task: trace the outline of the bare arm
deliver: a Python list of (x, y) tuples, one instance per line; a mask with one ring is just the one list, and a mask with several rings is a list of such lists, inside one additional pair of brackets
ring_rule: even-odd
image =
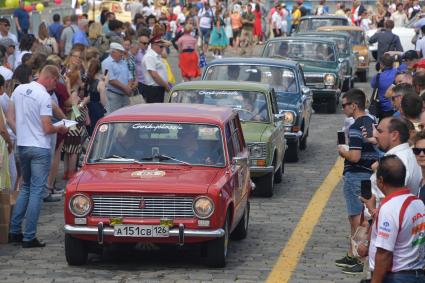
[(16, 135), (16, 124), (15, 107), (13, 101), (10, 101), (8, 107), (6, 115), (6, 120), (9, 126)]
[(10, 136), (7, 130), (6, 123), (6, 122), (3, 117), (5, 116), (1, 115), (0, 116), (0, 135), (3, 137), (7, 144), (7, 148), (9, 153), (11, 153), (13, 146), (13, 144), (10, 138)]
[(52, 102), (52, 110), (54, 117), (56, 117), (60, 119), (66, 119), (66, 116), (65, 115), (58, 105), (53, 101)]
[(109, 80), (109, 84), (116, 88), (120, 89), (121, 90), (127, 95), (131, 95), (131, 88), (127, 85), (124, 84), (117, 80)]
[(98, 88), (98, 89), (100, 96), (100, 102), (104, 108), (105, 106), (106, 108), (107, 102), (106, 92), (105, 83), (103, 81), (99, 81)]
[(52, 124), (50, 116), (39, 116), (41, 117), (42, 127), (45, 134), (64, 133), (68, 132), (67, 131), (67, 128), (63, 125), (57, 127)]
[(339, 152), (340, 156), (349, 161), (355, 163), (359, 162), (359, 161), (361, 157), (361, 150), (353, 150), (345, 151), (343, 148), (339, 147)]
[(18, 18), (16, 17), (14, 17), (15, 24), (18, 31), (21, 32), (21, 29)]
[(375, 257), (375, 267), (372, 278), (371, 283), (379, 283), (383, 282), (385, 275), (390, 269), (392, 264), (393, 254), (392, 252), (385, 250), (381, 248), (377, 248), (377, 251)]

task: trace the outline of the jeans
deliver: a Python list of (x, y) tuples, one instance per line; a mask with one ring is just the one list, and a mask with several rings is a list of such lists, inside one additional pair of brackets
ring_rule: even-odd
[(404, 273), (401, 272), (397, 273), (390, 273), (386, 274), (384, 278), (383, 283), (425, 283), (425, 277), (422, 272), (422, 274), (408, 273)]
[(46, 184), (50, 168), (51, 160), (51, 150), (37, 147), (27, 147), (19, 146), (18, 149), (19, 158), (22, 171), (23, 180), (23, 184), (14, 208), (11, 221), (10, 233), (15, 234), (21, 233), (22, 229), (21, 227), (24, 217), (26, 217), (26, 222), (23, 237), (24, 235), (23, 241), (32, 241), (36, 236), (36, 232), (37, 224), (43, 200), (43, 191)]
[(108, 102), (107, 109), (107, 113), (109, 114), (121, 108), (129, 105), (130, 103), (128, 96), (124, 95), (117, 94), (109, 91), (106, 92)]
[(369, 180), (371, 176), (371, 173), (357, 172), (351, 172), (347, 171), (349, 172), (345, 172), (344, 177), (343, 192), (346, 203), (347, 211), (348, 215), (351, 216), (360, 215), (363, 209), (363, 205), (359, 198), (361, 189), (361, 180)]

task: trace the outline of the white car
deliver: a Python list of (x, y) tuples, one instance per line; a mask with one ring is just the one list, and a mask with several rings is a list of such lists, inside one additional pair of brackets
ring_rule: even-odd
[[(400, 39), (400, 41), (404, 51), (411, 50), (415, 50), (415, 46), (412, 42), (412, 40), (416, 33), (414, 27), (415, 25), (425, 14), (421, 14), (420, 17), (415, 18), (409, 21), (405, 26), (406, 27), (397, 27), (393, 28), (392, 32), (396, 35), (398, 35)], [(377, 47), (378, 43), (374, 43), (376, 44), (370, 45), (369, 49), (371, 52), (374, 58), (376, 59)], [(366, 32), (367, 38), (368, 39), (372, 37), (377, 31), (379, 29), (372, 29)]]

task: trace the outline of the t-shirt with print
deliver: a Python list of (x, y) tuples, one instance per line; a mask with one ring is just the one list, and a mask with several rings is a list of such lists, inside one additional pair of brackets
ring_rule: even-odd
[(375, 266), (375, 257), (377, 248), (381, 248), (393, 253), (391, 272), (398, 272), (404, 270), (418, 270), (424, 268), (425, 246), (425, 237), (423, 232), (425, 227), (425, 206), (421, 200), (417, 199), (414, 200), (406, 207), (403, 218), (400, 222), (400, 218), (403, 204), (408, 197), (413, 197), (409, 189), (402, 189), (386, 196), (382, 201), (379, 210), (376, 222), (373, 223), (372, 228), (371, 242), (369, 248), (369, 264), (370, 270), (374, 270)]
[(242, 28), (246, 30), (250, 30), (253, 29), (255, 19), (255, 15), (252, 13), (244, 13), (242, 16), (243, 20), (246, 21), (246, 20), (251, 22), (249, 23), (245, 22), (244, 24), (243, 22), (243, 26)]
[(213, 16), (213, 12), (211, 9), (206, 9), (204, 8), (200, 9), (200, 10), (198, 14), (200, 28), (211, 29), (212, 25)]
[(42, 125), (41, 116), (52, 116), (52, 103), (51, 98), (45, 87), (34, 80), (32, 83), (19, 85), (12, 94), (11, 99), (13, 102), (15, 107), (17, 146), (23, 146), (36, 147), (50, 149), (51, 147), (51, 136), (44, 133)]
[(371, 143), (367, 142), (363, 136), (361, 127), (366, 127), (366, 129), (372, 127), (375, 122), (376, 121), (369, 116), (365, 115), (358, 118), (355, 121), (350, 127), (348, 132), (349, 148), (351, 150), (361, 150), (361, 156), (360, 160), (356, 163), (351, 162), (345, 159), (344, 166), (344, 172), (363, 172), (372, 173), (371, 166), (374, 162), (378, 160), (379, 154)]

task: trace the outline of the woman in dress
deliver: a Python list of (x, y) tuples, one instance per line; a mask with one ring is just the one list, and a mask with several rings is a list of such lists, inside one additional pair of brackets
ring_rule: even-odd
[(262, 25), (261, 23), (262, 19), (262, 15), (260, 7), (261, 6), (257, 3), (255, 6), (255, 10), (253, 12), (255, 16), (254, 29), (253, 31), (254, 35), (254, 39), (257, 45), (258, 44), (261, 42), (261, 41), (263, 33), (262, 32)]
[(180, 55), (179, 56), (179, 67), (181, 71), (183, 79), (186, 81), (189, 81), (201, 75), (199, 67), (199, 58), (196, 49), (197, 44), (197, 40), (191, 33), (193, 29), (193, 25), (187, 24), (184, 28), (184, 35), (180, 37), (177, 41), (178, 50)]
[(87, 75), (87, 79), (85, 92), (86, 92), (85, 96), (89, 97), (89, 101), (87, 105), (89, 113), (90, 120), (90, 124), (87, 128), (89, 136), (91, 136), (98, 120), (104, 116), (107, 102), (105, 83), (101, 77), (102, 75), (100, 74), (101, 68), (100, 61), (97, 59), (91, 59), (88, 64)]
[(209, 48), (213, 51), (214, 57), (216, 57), (221, 58), (224, 53), (224, 51), (228, 44), (228, 39), (225, 32), (224, 25), (224, 21), (222, 17), (221, 16), (221, 8), (222, 7), (218, 6), (215, 13), (214, 20), (214, 26), (212, 31), (211, 34), (209, 42)]

